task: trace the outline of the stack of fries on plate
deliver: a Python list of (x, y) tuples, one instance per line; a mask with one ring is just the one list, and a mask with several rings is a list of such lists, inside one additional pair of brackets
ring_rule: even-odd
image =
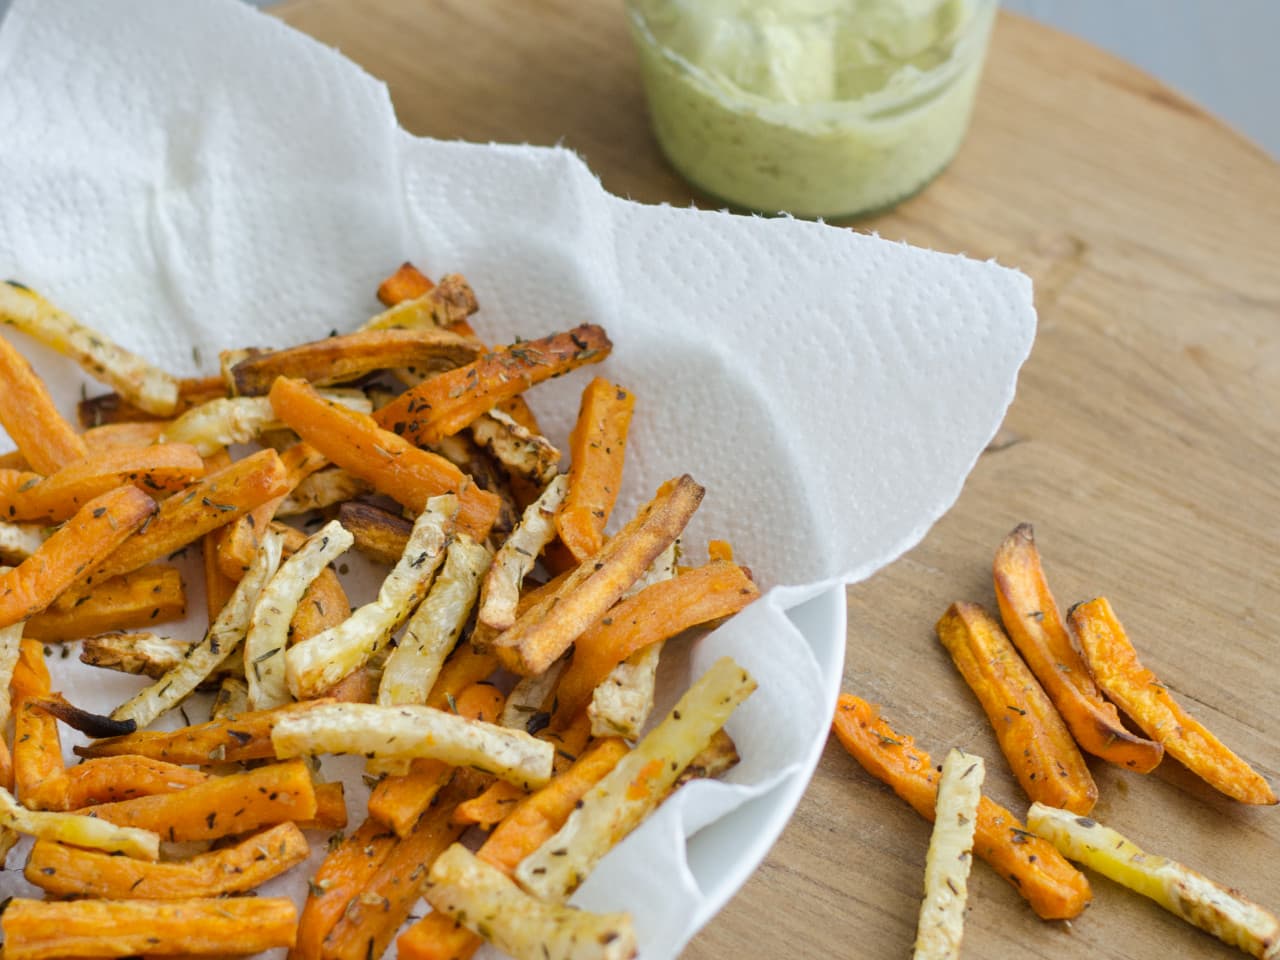
[[(591, 915), (565, 903), (599, 860), (688, 778), (719, 775), (739, 759), (723, 724), (756, 683), (727, 657), (711, 667), (658, 723), (651, 723), (658, 656), (666, 639), (734, 614), (760, 593), (726, 542), (711, 541), (705, 564), (682, 566), (679, 539), (704, 492), (688, 474), (671, 480), (611, 537), (604, 534), (620, 485), (634, 395), (599, 377), (585, 387), (563, 474), (561, 453), (542, 434), (523, 393), (540, 382), (606, 358), (612, 343), (597, 325), (491, 349), (469, 325), (477, 300), (459, 275), (434, 282), (406, 263), (377, 290), (386, 308), (355, 332), (289, 348), (224, 351), (220, 376), (179, 381), (108, 341), (19, 283), (0, 284), (0, 320), (67, 355), (116, 392), (80, 403), (81, 432), (61, 416), (38, 376), (8, 341), (0, 338), (0, 421), (18, 448), (0, 464), (0, 561), (0, 678), (15, 725), (12, 747), (0, 737), (0, 837), (6, 853), (22, 833), (36, 837), (24, 873), (49, 899), (13, 899), (2, 916), (5, 960), (72, 957), (244, 955), (286, 946), (292, 958), (376, 958), (395, 940), (400, 957), (467, 958), (486, 940), (519, 958), (633, 957), (637, 941), (628, 915)], [(84, 662), (152, 679), (107, 717), (84, 711), (52, 689), (41, 643), (80, 639)], [(182, 576), (165, 559), (196, 542), (202, 549), (210, 626), (198, 642), (150, 632), (187, 609)], [(335, 831), (300, 914), (291, 900), (252, 895), (261, 884), (309, 858), (308, 828)], [(320, 781), (313, 756), (361, 755), (373, 791), (351, 832), (341, 783)], [(352, 547), (389, 568), (375, 599), (353, 609), (332, 565)], [(210, 721), (191, 724), (183, 704), (195, 690), (217, 691)], [(65, 765), (58, 725), (63, 722), (94, 738)], [(309, 535), (281, 520), (319, 513), (322, 526)], [(188, 725), (167, 731), (145, 729), (176, 709)], [(434, 910), (399, 933), (423, 896)], [(228, 449), (261, 448), (233, 460)]]

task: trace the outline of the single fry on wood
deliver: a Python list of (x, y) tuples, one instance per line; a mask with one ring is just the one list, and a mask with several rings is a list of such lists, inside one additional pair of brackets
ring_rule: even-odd
[(481, 587), (478, 620), (489, 628), (500, 631), (507, 629), (515, 622), (518, 602), (524, 578), (533, 568), (538, 556), (556, 534), (555, 515), (563, 501), (568, 481), (562, 474), (550, 482), (536, 501), (525, 510), (519, 522), (495, 554)]
[(1270, 805), (1277, 803), (1277, 797), (1265, 779), (1180, 706), (1163, 683), (1138, 660), (1137, 653), (1106, 598), (1096, 598), (1072, 608), (1068, 616), (1071, 627), (1079, 641), (1098, 684), (1143, 731), (1186, 767), (1214, 788), (1242, 803)]
[(952, 749), (943, 763), (936, 799), (934, 828), (931, 836), (925, 867), (925, 891), (920, 910), (914, 953), (915, 960), (959, 960), (976, 823), (985, 769), (982, 758)]
[(980, 605), (960, 602), (951, 605), (936, 625), (937, 635), (989, 718), (1004, 755), (1027, 797), (1087, 815), (1098, 798), (1097, 788), (1081, 754), (1057, 710), (995, 620)]
[(577, 421), (570, 436), (570, 453), (569, 490), (555, 520), (561, 541), (580, 563), (599, 551), (604, 541), (604, 530), (620, 489), (627, 437), (635, 401), (634, 394), (597, 376), (584, 390)]
[(6, 790), (0, 790), (0, 825), (15, 832), (43, 839), (135, 858), (155, 861), (159, 855), (160, 836), (156, 832), (143, 828), (118, 825), (93, 817), (73, 813), (29, 810), (21, 804)]
[(90, 585), (77, 584), (65, 592), (47, 608), (26, 621), (24, 635), (44, 642), (67, 641), (94, 637), (108, 631), (136, 629), (167, 623), (185, 617), (187, 598), (181, 574), (175, 566), (152, 564), (129, 573)]

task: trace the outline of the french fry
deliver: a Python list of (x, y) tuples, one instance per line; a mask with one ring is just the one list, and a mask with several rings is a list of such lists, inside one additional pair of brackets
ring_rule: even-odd
[(700, 503), (705, 490), (687, 475), (665, 484), (655, 497), (588, 563), (582, 564), (570, 574), (553, 596), (529, 608), (494, 643), (505, 666), (525, 675), (542, 672), (602, 616), (672, 542), (678, 537)]
[(205, 477), (182, 491), (172, 494), (162, 502), (152, 522), (120, 548), (99, 566), (93, 577), (94, 582), (130, 572), (146, 564), (166, 557), (213, 530), (232, 522), (244, 513), (286, 492), (287, 473), (277, 453), (264, 449)]
[(289, 517), (327, 508), (370, 492), (371, 488), (366, 481), (340, 468), (331, 468), (319, 471), (303, 479), (281, 503), (276, 512), (276, 517)]
[(379, 686), (377, 702), (383, 706), (424, 703), (446, 658), (455, 647), (475, 603), (482, 577), (490, 562), (489, 550), (462, 533), (448, 546), (442, 570), (426, 597), (408, 621), (399, 642), (386, 661)]
[[(1020, 821), (1007, 810), (984, 797), (979, 804), (973, 852), (1009, 882), (1043, 920), (1071, 919), (1079, 915), (1091, 900), (1091, 890), (1085, 876), (1069, 864), (1049, 843), (1027, 832)], [(871, 704), (851, 694), (841, 694), (832, 726), (841, 744), (867, 772), (888, 786), (921, 816), (932, 823), (935, 817), (938, 774), (928, 753), (918, 748), (911, 736), (894, 731)]]
[(18, 521), (59, 522), (68, 518), (90, 500), (130, 483), (151, 496), (174, 492), (204, 475), (204, 463), (194, 447), (183, 444), (161, 444), (139, 449), (124, 449), (89, 455), (45, 478), (35, 474), (0, 472), (0, 513)]
[(543, 549), (555, 536), (555, 514), (563, 500), (567, 486), (567, 478), (561, 475), (549, 483), (537, 500), (526, 509), (517, 525), (496, 553), (481, 586), (480, 601), (477, 617), (480, 622), (494, 630), (505, 630), (514, 624), (518, 602), (524, 577), (530, 572)]
[(186, 612), (186, 593), (181, 574), (176, 567), (154, 564), (87, 586), (78, 583), (62, 594), (48, 608), (26, 620), (24, 636), (47, 642), (67, 641), (96, 636), (106, 631), (134, 629), (167, 623), (184, 617)]
[[(350, 617), (352, 611), (346, 593), (334, 571), (327, 567), (311, 584), (304, 594), (290, 624), (290, 636), (293, 642), (301, 642), (339, 625)], [(334, 686), (336, 687), (359, 672), (369, 673), (366, 667), (354, 672)]]
[(285, 676), (285, 650), (288, 644), (289, 626), (307, 589), (327, 566), (350, 547), (353, 539), (335, 520), (309, 538), (277, 571), (263, 588), (254, 605), (244, 642), (244, 659), (250, 706), (253, 710), (269, 709), (290, 702)]
[(175, 764), (140, 756), (112, 756), (88, 760), (66, 768), (63, 808), (71, 810), (93, 805), (164, 793), (169, 793), (204, 782), (209, 777), (205, 773)]
[[(12, 682), (14, 671), (21, 654), (21, 643), (24, 633), (24, 623), (18, 623), (4, 628), (0, 628), (0, 732), (6, 729), (12, 706)], [(8, 773), (2, 780), (7, 789), (12, 789), (12, 767), (6, 743), (4, 753), (5, 764), (8, 768)], [(4, 738), (0, 735), (0, 744)]]
[(249, 712), (247, 683), (244, 679), (233, 676), (225, 676), (220, 683), (210, 713), (211, 721), (227, 720)]
[(580, 563), (599, 551), (604, 541), (604, 530), (620, 489), (627, 437), (635, 401), (634, 394), (597, 376), (583, 392), (577, 421), (570, 436), (570, 453), (569, 490), (556, 517), (556, 526), (561, 541)]
[(112, 718), (119, 720), (133, 719), (142, 728), (180, 702), (236, 651), (245, 635), (255, 603), (264, 586), (279, 566), (281, 555), (281, 538), (270, 533), (264, 540), (254, 564), (237, 586), (230, 599), (202, 640), (188, 650), (181, 662), (159, 679), (113, 711)]
[(617, 665), (646, 647), (674, 636), (693, 626), (731, 615), (757, 598), (759, 591), (740, 566), (722, 561), (715, 561), (674, 578), (654, 583), (620, 603), (609, 612), (608, 623), (598, 621), (581, 636), (575, 646), (574, 659), (562, 679), (558, 692), (560, 715), (572, 717), (590, 702), (595, 691)]
[(325, 401), (306, 382), (278, 377), (268, 397), (278, 415), (304, 439), (335, 464), (366, 480), (377, 490), (419, 514), (430, 497), (453, 492), (459, 499), (458, 528), (482, 543), (498, 513), (499, 499), (469, 483), (457, 467), (435, 454), (420, 449), (376, 425), (370, 418)]
[(465, 322), (467, 317), (476, 312), (478, 307), (474, 292), (464, 278), (457, 274), (444, 275), (437, 284), (429, 288), (420, 296), (399, 301), (384, 312), (373, 317), (361, 326), (362, 331), (402, 328), (407, 329), (430, 327), (450, 328)]
[(169, 421), (163, 420), (150, 420), (146, 421), (129, 421), (107, 424), (88, 428), (82, 435), (90, 455), (101, 454), (117, 450), (142, 448), (158, 443)]
[(936, 628), (938, 637), (983, 708), (1012, 771), (1029, 798), (1065, 808), (1082, 815), (1088, 813), (1097, 801), (1097, 788), (1081, 754), (1056, 709), (994, 619), (978, 604), (955, 602), (938, 621)]
[(0, 320), (72, 359), (92, 376), (110, 385), (133, 404), (151, 413), (166, 416), (173, 412), (178, 403), (178, 383), (176, 379), (55, 307), (43, 297), (28, 288), (9, 282), (0, 284)]
[(510, 475), (521, 477), (540, 487), (550, 483), (557, 474), (562, 454), (545, 437), (531, 431), (508, 414), (495, 407), (472, 422), (470, 431), (476, 443), (491, 454)]
[[(480, 488), (499, 497), (499, 510), (491, 531), (500, 537), (513, 528), (521, 510), (514, 489), (518, 483), (533, 487), (531, 483), (517, 475), (509, 475), (496, 458), (474, 441), (469, 432), (462, 432), (442, 439), (431, 447), (433, 451), (458, 467)], [(542, 487), (538, 485), (531, 496), (520, 502), (526, 505), (534, 500)]]
[(203, 536), (201, 543), (206, 601), (206, 612), (209, 625), (212, 625), (233, 594), (238, 580), (227, 576), (220, 567), (218, 559), (219, 530)]
[[(87, 447), (80, 436), (58, 411), (42, 379), (7, 339), (0, 338), (0, 423), (13, 441), (21, 455), (35, 472), (47, 476), (87, 455)], [(0, 298), (13, 288), (5, 283), (0, 283)], [(0, 315), (5, 309), (0, 300)]]
[(1277, 797), (1265, 779), (1178, 704), (1165, 685), (1138, 660), (1136, 651), (1106, 598), (1099, 597), (1074, 607), (1068, 613), (1069, 623), (1083, 650), (1090, 669), (1098, 684), (1142, 730), (1181, 763), (1211, 786), (1239, 802), (1253, 804), (1277, 804)]
[(0, 564), (15, 565), (31, 556), (46, 539), (46, 530), (42, 525), (0, 522)]
[(696, 755), (675, 781), (673, 791), (694, 779), (716, 779), (741, 762), (735, 743), (730, 735), (721, 728), (712, 738), (706, 747)]
[(416, 522), (404, 553), (381, 586), (376, 599), (358, 609), (342, 624), (293, 645), (284, 656), (290, 693), (299, 699), (315, 696), (363, 665), (387, 643), (394, 631), (402, 625), (422, 599), (433, 576), (443, 560), (459, 509), (457, 499), (450, 494), (430, 499)]
[(136, 900), (82, 900), (59, 902), (13, 899), (0, 921), (5, 937), (5, 960), (53, 960), (66, 957), (107, 958), (139, 955), (205, 957), (253, 953), (293, 945), (297, 920), (296, 906), (288, 898), (238, 898), (199, 898), (176, 902)]
[(594, 914), (547, 902), (525, 893), (502, 871), (484, 862), (459, 844), (454, 844), (431, 865), (425, 896), (433, 908), (451, 917), (519, 960), (589, 960), (628, 960), (639, 953), (634, 931), (628, 914)]
[(297, 822), (302, 829), (311, 829), (332, 831), (345, 829), (348, 820), (344, 785), (341, 781), (317, 782), (313, 783), (316, 800), (316, 811), (313, 817)]
[(305, 821), (313, 819), (317, 810), (316, 791), (307, 765), (299, 760), (258, 767), (249, 771), (209, 779), (180, 791), (141, 797), (83, 808), (81, 813), (90, 814), (100, 822), (154, 831), (170, 842), (210, 840), (236, 835), (287, 821)]
[[(158, 679), (180, 665), (195, 644), (190, 642), (146, 632), (101, 634), (85, 639), (81, 648), (80, 658), (82, 663), (116, 671)], [(205, 683), (220, 682), (225, 673), (215, 671)]]
[(1001, 615), (1008, 635), (1058, 710), (1076, 742), (1088, 753), (1140, 773), (1148, 773), (1159, 764), (1164, 748), (1125, 729), (1113, 705), (1104, 699), (1081, 655), (1072, 643), (1043, 572), (1031, 525), (1024, 523), (1015, 528), (1004, 540), (996, 554), (993, 566), (996, 594)]
[(92, 737), (127, 735), (137, 730), (133, 720), (120, 721), (80, 708), (70, 702), (58, 691), (47, 697), (28, 701), (29, 705), (43, 711), (63, 723), (80, 732)]
[(311, 850), (301, 830), (291, 822), (285, 822), (253, 835), (233, 846), (202, 854), (181, 862), (150, 862), (77, 849), (49, 841), (38, 841), (32, 849), (23, 874), (30, 883), (57, 897), (93, 897), (111, 900), (183, 900), (196, 897), (213, 897), (248, 891), (281, 874), (306, 859)]
[(521, 887), (546, 901), (563, 902), (577, 887), (603, 855), (626, 836), (662, 801), (680, 773), (707, 744), (732, 713), (756, 688), (755, 680), (730, 658), (717, 660), (684, 694), (668, 716), (582, 798), (580, 805), (556, 834), (518, 864), (514, 874)]
[(382, 281), (377, 290), (377, 299), (385, 306), (393, 306), (401, 302), (423, 296), (436, 285), (412, 263), (406, 260), (397, 270)]
[[(236, 396), (215, 399), (189, 410), (169, 425), (162, 435), (163, 442), (192, 444), (203, 455), (207, 456), (227, 446), (252, 442), (260, 438), (263, 433), (281, 426), (268, 399), (260, 396)], [(326, 400), (363, 414), (371, 413), (372, 405), (360, 390), (327, 390), (319, 392)]]
[(8, 626), (42, 611), (82, 578), (86, 570), (91, 570), (105, 559), (156, 513), (156, 503), (135, 487), (122, 487), (90, 500), (44, 542), (29, 558), (0, 576), (0, 627)]
[(413, 524), (402, 517), (374, 505), (358, 502), (348, 502), (341, 505), (338, 512), (338, 521), (353, 535), (355, 548), (376, 562), (393, 565), (402, 554)]
[(1124, 886), (1151, 899), (1175, 915), (1260, 960), (1275, 958), (1280, 940), (1280, 918), (1225, 887), (1174, 860), (1145, 852), (1123, 835), (1091, 819), (1076, 816), (1067, 811), (1033, 803), (1028, 813), (1028, 825), (1035, 833), (1051, 842), (1064, 856), (1084, 864)]
[(66, 781), (60, 736), (55, 718), (39, 708), (38, 703), (51, 694), (51, 679), (40, 642), (24, 638), (19, 644), (19, 655), (14, 664), (11, 682), (12, 705), (14, 714), (13, 781), (16, 795), (24, 805), (33, 809), (61, 809), (64, 805)]
[(976, 822), (985, 770), (983, 759), (952, 748), (944, 761), (939, 781), (935, 809), (935, 822), (929, 845), (925, 869), (925, 891), (920, 910), (914, 953), (915, 960), (958, 960), (963, 932), (968, 877), (971, 864)]
[[(111, 436), (110, 428), (118, 426), (130, 428), (123, 432), (140, 434), (144, 427), (155, 427), (157, 434), (170, 418), (204, 402), (226, 396), (227, 391), (221, 376), (186, 378), (178, 380), (178, 405), (170, 414), (153, 414), (131, 403), (118, 392), (112, 392), (82, 399), (77, 404), (77, 416), (80, 426), (85, 429), (85, 441), (91, 450), (95, 449), (92, 435), (101, 430), (104, 436)], [(126, 444), (134, 446), (142, 445), (137, 441)], [(154, 434), (150, 440), (143, 440), (142, 444), (154, 441)]]
[(568, 662), (566, 658), (560, 658), (541, 674), (520, 678), (509, 694), (500, 721), (502, 726), (524, 729), (533, 735), (550, 724), (550, 713), (546, 708), (550, 702), (554, 702), (554, 695)]
[(412, 388), (374, 414), (377, 423), (414, 443), (429, 444), (456, 433), (502, 402), (549, 378), (566, 373), (584, 364), (603, 361), (613, 346), (602, 328), (588, 323), (562, 333), (494, 349), (469, 364), (435, 376)]
[(0, 790), (0, 825), (15, 832), (79, 847), (153, 861), (158, 859), (160, 838), (154, 831), (125, 825), (116, 825), (93, 817), (72, 813), (29, 810), (22, 805), (6, 790)]

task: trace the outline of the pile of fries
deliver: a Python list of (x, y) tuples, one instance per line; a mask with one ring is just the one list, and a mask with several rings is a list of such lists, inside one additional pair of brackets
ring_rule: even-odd
[[(715, 663), (656, 724), (652, 714), (658, 659), (665, 640), (736, 613), (760, 593), (727, 544), (713, 540), (703, 565), (680, 564), (680, 537), (705, 492), (689, 475), (673, 478), (611, 536), (605, 533), (620, 487), (634, 395), (600, 377), (586, 385), (563, 473), (561, 452), (545, 438), (523, 394), (538, 383), (606, 358), (612, 343), (595, 324), (497, 348), (484, 345), (469, 324), (477, 299), (460, 275), (433, 281), (406, 263), (377, 290), (385, 309), (354, 332), (288, 348), (223, 351), (219, 376), (180, 381), (109, 341), (17, 282), (0, 283), (0, 320), (72, 358), (115, 392), (80, 402), (80, 430), (62, 417), (40, 378), (7, 340), (0, 337), (0, 422), (18, 447), (0, 463), (0, 634), (0, 721), (13, 714), (14, 739), (0, 742), (0, 841), (6, 854), (22, 834), (36, 838), (23, 872), (49, 899), (12, 899), (0, 919), (6, 960), (79, 957), (244, 955), (286, 946), (292, 958), (378, 958), (392, 945), (413, 960), (467, 958), (486, 940), (518, 958), (627, 958), (637, 953), (629, 916), (586, 914), (565, 904), (600, 859), (687, 779), (720, 775), (739, 759), (723, 724), (756, 682), (729, 658)], [(82, 710), (53, 690), (41, 644), (82, 639), (82, 661), (150, 680), (106, 717)], [(174, 639), (153, 631), (187, 612), (185, 584), (169, 560), (192, 544), (202, 550), (209, 625), (203, 638)], [(259, 886), (310, 857), (309, 829), (333, 834), (300, 912), (289, 899), (253, 895)], [(333, 566), (353, 547), (387, 570), (375, 599), (353, 608)], [(367, 810), (348, 811), (342, 783), (322, 781), (316, 756), (362, 756), (371, 792)], [(58, 726), (66, 723), (92, 738), (68, 767)], [(195, 691), (216, 692), (209, 721), (191, 723)], [(176, 710), (186, 725), (165, 731), (146, 728)], [(432, 910), (402, 931), (423, 897)]]
[[(1144, 852), (1126, 838), (1089, 818), (1099, 794), (1081, 751), (1140, 774), (1151, 773), (1167, 753), (1215, 789), (1244, 804), (1275, 805), (1278, 799), (1266, 780), (1181, 707), (1155, 675), (1144, 667), (1105, 597), (1076, 604), (1063, 617), (1047, 583), (1031, 525), (1023, 523), (1009, 534), (996, 552), (993, 570), (1000, 620), (975, 603), (953, 603), (937, 623), (937, 636), (985, 711), (1011, 771), (1032, 803), (1025, 823), (983, 796), (977, 803), (973, 851), (1009, 880), (1042, 919), (1073, 919), (1083, 911), (1093, 896), (1085, 876), (1067, 861), (1076, 860), (1161, 904), (1182, 918), (1262, 960), (1280, 957), (1280, 918), (1179, 863)], [(840, 697), (833, 728), (840, 742), (867, 771), (885, 783), (941, 831), (947, 775), (907, 736), (897, 732), (865, 701), (847, 692)], [(940, 937), (927, 923), (923, 911), (917, 957), (957, 957), (963, 920), (955, 913)], [(937, 896), (937, 881), (927, 885), (926, 908)], [(1117, 706), (1143, 734), (1134, 733), (1122, 723)]]

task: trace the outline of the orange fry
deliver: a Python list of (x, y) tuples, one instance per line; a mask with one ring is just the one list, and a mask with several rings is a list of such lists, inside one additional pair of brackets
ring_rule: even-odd
[(45, 384), (28, 362), (7, 339), (0, 338), (0, 422), (30, 467), (39, 474), (48, 476), (86, 456), (87, 448), (84, 441), (57, 409)]
[(66, 779), (60, 737), (56, 719), (36, 704), (51, 694), (51, 680), (40, 642), (23, 638), (11, 682), (15, 729), (12, 761), (16, 796), (23, 804), (32, 809), (65, 810)]
[(165, 565), (148, 565), (132, 572), (88, 586), (77, 584), (62, 594), (49, 607), (27, 620), (24, 626), (24, 637), (49, 642), (78, 640), (107, 632), (146, 628), (180, 619), (186, 614), (186, 592), (179, 569)]
[(413, 263), (406, 261), (397, 270), (382, 281), (377, 290), (377, 298), (384, 305), (390, 307), (404, 301), (418, 298), (426, 294), (435, 286), (434, 282), (421, 272)]
[(580, 563), (599, 551), (604, 542), (604, 530), (620, 489), (628, 430), (635, 402), (634, 394), (598, 376), (584, 389), (577, 421), (570, 436), (570, 454), (569, 487), (555, 521), (560, 540)]
[(1186, 767), (1214, 788), (1244, 804), (1277, 804), (1277, 797), (1265, 779), (1182, 708), (1153, 673), (1142, 665), (1132, 644), (1106, 598), (1100, 597), (1075, 606), (1067, 613), (1070, 626), (1082, 646), (1090, 668), (1099, 685), (1134, 721), (1143, 731)]
[(68, 810), (140, 797), (173, 792), (207, 781), (208, 774), (171, 763), (140, 756), (123, 755), (92, 759), (66, 768), (63, 808)]
[(1000, 747), (1025, 793), (1032, 799), (1082, 815), (1088, 814), (1097, 800), (1097, 788), (1081, 754), (1052, 703), (994, 619), (982, 607), (971, 603), (954, 603), (937, 623), (937, 635), (981, 704), (994, 729)]
[(82, 436), (90, 455), (106, 453), (115, 450), (146, 447), (157, 442), (171, 421), (165, 420), (127, 422), (105, 424), (87, 429)]

